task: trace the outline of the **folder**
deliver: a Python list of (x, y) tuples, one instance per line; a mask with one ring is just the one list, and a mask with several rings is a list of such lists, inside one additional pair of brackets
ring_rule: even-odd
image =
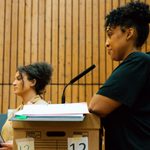
[(15, 113), (13, 117), (12, 116), (11, 121), (17, 121), (15, 120), (22, 121), (83, 121), (84, 119), (85, 114), (89, 113), (87, 105), (88, 104), (84, 102), (82, 103), (73, 103), (57, 104), (39, 105), (24, 105), (23, 109)]

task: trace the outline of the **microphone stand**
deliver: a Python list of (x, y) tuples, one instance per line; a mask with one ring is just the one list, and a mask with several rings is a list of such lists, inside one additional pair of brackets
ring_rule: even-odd
[(71, 84), (70, 83), (69, 81), (69, 84), (67, 84), (65, 86), (63, 90), (62, 99), (62, 104), (65, 103), (65, 88), (66, 90), (67, 86)]
[(94, 63), (93, 65), (88, 68), (75, 77), (67, 84), (65, 86), (63, 90), (62, 99), (62, 101), (60, 102), (65, 103), (65, 89), (66, 89), (68, 85), (72, 84), (78, 80), (83, 76), (87, 74), (88, 72), (92, 70), (96, 67)]

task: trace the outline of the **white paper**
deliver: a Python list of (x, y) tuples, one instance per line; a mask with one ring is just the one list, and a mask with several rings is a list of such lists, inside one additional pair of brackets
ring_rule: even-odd
[(83, 102), (84, 103), (73, 103), (57, 104), (40, 105), (24, 105), (23, 109), (15, 113), (15, 115), (19, 115), (32, 116), (61, 116), (62, 114), (62, 116), (66, 115), (64, 116), (74, 115), (85, 114), (89, 113), (87, 103)]

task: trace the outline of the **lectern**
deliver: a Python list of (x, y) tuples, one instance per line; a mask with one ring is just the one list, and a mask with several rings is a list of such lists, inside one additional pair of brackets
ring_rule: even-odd
[(91, 150), (100, 150), (101, 145), (100, 144), (100, 118), (93, 114), (86, 114), (84, 120), (82, 121), (13, 121), (14, 139), (13, 138), (14, 146), (13, 150), (17, 150), (16, 138), (17, 139), (18, 139), (30, 137), (34, 138), (35, 150), (67, 150), (67, 142), (68, 138), (71, 138), (79, 136), (88, 138), (88, 149)]

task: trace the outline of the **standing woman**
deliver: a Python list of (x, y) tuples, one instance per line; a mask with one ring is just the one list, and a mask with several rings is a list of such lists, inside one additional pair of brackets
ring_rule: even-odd
[(141, 52), (141, 47), (146, 41), (148, 37), (149, 32), (150, 14), (150, 6), (143, 2), (136, 1), (136, 2), (133, 1), (123, 6), (113, 10), (106, 16), (105, 25), (107, 36), (106, 45), (107, 51), (111, 58), (115, 61), (121, 61), (120, 65), (113, 71), (111, 75), (104, 84), (93, 97), (89, 105), (89, 111), (95, 113), (100, 116), (105, 129), (105, 150), (150, 150), (150, 57), (148, 54)]
[[(40, 62), (39, 64), (38, 62), (26, 66), (22, 66), (18, 68), (16, 73), (14, 82), (13, 83), (14, 89), (14, 93), (22, 98), (22, 104), (15, 110), (17, 111), (21, 109), (22, 109), (23, 105), (34, 104), (47, 104), (47, 103), (42, 97), (45, 92), (45, 88), (47, 84), (48, 85), (51, 80), (52, 72), (52, 67), (51, 65), (44, 62)], [(10, 116), (4, 125), (2, 129), (2, 135), (6, 143), (1, 144), (2, 148), (0, 148), (0, 150), (11, 150), (13, 146), (12, 142), (13, 138), (13, 135), (12, 122), (8, 120), (11, 116), (10, 114)]]

